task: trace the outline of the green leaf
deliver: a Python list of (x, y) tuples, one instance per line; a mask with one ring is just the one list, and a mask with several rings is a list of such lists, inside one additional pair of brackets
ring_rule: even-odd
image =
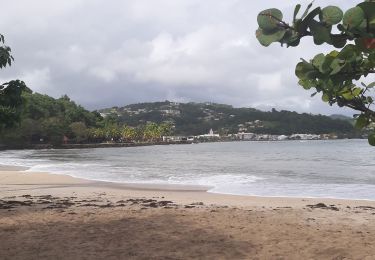
[(300, 34), (304, 34), (312, 21), (313, 21), (316, 16), (320, 14), (321, 10), (320, 7), (317, 7), (307, 15), (305, 19), (302, 21), (301, 22), (297, 29)]
[(327, 55), (324, 60), (324, 62), (320, 65), (319, 70), (321, 73), (326, 74), (330, 73), (332, 71), (331, 66), (332, 62), (336, 59), (330, 55)]
[(320, 68), (324, 62), (325, 60), (325, 55), (321, 53), (317, 55), (313, 58), (312, 62), (313, 66), (320, 70)]
[(369, 121), (366, 115), (362, 114), (356, 119), (355, 126), (358, 129), (363, 129), (365, 127), (369, 124)]
[(324, 8), (323, 8), (320, 16), (320, 20), (325, 23), (329, 25), (332, 25), (340, 23), (343, 18), (343, 12), (339, 7), (335, 6), (328, 6)]
[(352, 100), (354, 97), (351, 91), (347, 91), (347, 92), (341, 94), (342, 97), (344, 97), (344, 99), (348, 100)]
[(298, 84), (302, 86), (305, 90), (308, 90), (314, 87), (315, 87), (315, 86), (311, 80), (303, 79), (304, 80), (299, 80)]
[(333, 51), (328, 54), (329, 56), (334, 58), (339, 57), (337, 56), (341, 53), (335, 50)]
[(281, 29), (277, 30), (270, 34), (266, 33), (262, 29), (258, 29), (256, 32), (256, 36), (261, 45), (267, 47), (274, 42), (278, 42), (279, 41), (283, 38), (285, 34), (285, 30), (283, 29)]
[(347, 37), (343, 35), (331, 35), (331, 38), (333, 46), (337, 48), (342, 48), (346, 45), (347, 41)]
[(355, 28), (359, 27), (365, 18), (365, 14), (361, 7), (356, 7), (349, 9), (344, 15), (343, 20), (343, 24), (349, 28)]
[(326, 42), (327, 43), (332, 44), (331, 33), (331, 28), (328, 28), (321, 23), (318, 22), (314, 20), (312, 20), (309, 25), (310, 30), (314, 38), (314, 43), (318, 45), (320, 45)]
[(350, 62), (356, 62), (356, 61), (360, 54), (360, 51), (357, 46), (352, 44), (349, 44), (344, 47), (346, 48), (343, 48), (338, 56), (341, 60), (344, 60)]
[(368, 141), (371, 146), (375, 146), (375, 133), (373, 133), (368, 136)]
[(330, 98), (328, 94), (324, 93), (322, 96), (322, 100), (327, 103), (328, 102), (330, 101)]
[(362, 92), (362, 89), (360, 88), (354, 88), (352, 91), (354, 97), (355, 97), (359, 96)]
[(287, 44), (287, 47), (292, 46), (294, 47), (299, 45), (300, 41), (301, 38), (299, 34), (292, 30), (288, 29), (285, 34), (283, 38), (280, 42), (282, 43), (280, 44)]
[(265, 31), (271, 31), (277, 29), (279, 24), (283, 17), (283, 16), (282, 12), (278, 9), (272, 8), (273, 9), (268, 9), (263, 11), (258, 14), (257, 21), (260, 28)]
[(309, 10), (310, 10), (312, 6), (314, 1), (310, 3), (307, 7), (301, 18), (302, 19), (306, 17), (309, 12)]
[(314, 66), (312, 64), (303, 61), (303, 62), (298, 63), (295, 70), (295, 73), (298, 78), (302, 80), (307, 80), (314, 79), (317, 77), (318, 73)]
[[(367, 21), (368, 19), (368, 23), (370, 31), (370, 32), (374, 33), (375, 31), (375, 2), (364, 2), (357, 5), (364, 11)], [(367, 24), (366, 25), (367, 27)]]
[(345, 67), (346, 63), (346, 62), (341, 60), (337, 58), (333, 60), (330, 66), (330, 67), (332, 70), (330, 74), (330, 75), (334, 75), (338, 73)]
[(300, 12), (301, 5), (299, 4), (297, 4), (294, 11), (293, 19), (294, 23), (296, 21), (296, 17), (297, 17), (299, 10)]

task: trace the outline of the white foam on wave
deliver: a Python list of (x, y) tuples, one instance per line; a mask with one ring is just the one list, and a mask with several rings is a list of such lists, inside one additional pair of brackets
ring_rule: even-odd
[(106, 178), (106, 172), (105, 168), (109, 167), (110, 169), (110, 164), (104, 165), (101, 163), (75, 163), (59, 162), (53, 161), (55, 162), (46, 162), (41, 164), (37, 164), (30, 167), (27, 171), (30, 172), (47, 172), (53, 174), (59, 174), (68, 175), (73, 177), (91, 180), (112, 181), (111, 179)]
[(256, 183), (252, 185), (231, 185), (223, 186), (210, 190), (209, 192), (222, 194), (239, 195), (251, 196), (268, 197), (308, 198), (322, 198), (343, 199), (366, 200), (375, 200), (375, 185), (361, 184), (297, 184), (287, 183), (273, 184), (265, 182), (260, 183)]
[(173, 183), (179, 184), (184, 183), (198, 185), (209, 186), (216, 187), (224, 185), (244, 185), (248, 184), (253, 183), (260, 180), (264, 180), (265, 179), (256, 176), (241, 174), (215, 174), (210, 176), (204, 175), (196, 176), (192, 175), (188, 177), (185, 176), (181, 177), (177, 176), (173, 176), (169, 177), (168, 182)]

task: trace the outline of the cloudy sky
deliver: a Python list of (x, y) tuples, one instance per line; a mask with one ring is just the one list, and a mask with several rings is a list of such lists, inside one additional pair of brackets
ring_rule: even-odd
[[(317, 47), (312, 45), (309, 39), (303, 41), (299, 48), (282, 48), (277, 43), (268, 49), (260, 46), (254, 35), (257, 26), (256, 17), (258, 12), (269, 7), (277, 7), (283, 11), (290, 21), (295, 4), (300, 3), (307, 5), (310, 1), (290, 1), (268, 0), (259, 1), (239, 0), (67, 0), (62, 1), (40, 0), (12, 0), (1, 3), (0, 32), (5, 35), (7, 44), (12, 47), (15, 63), (12, 67), (1, 71), (0, 76), (1, 82), (16, 78), (24, 80), (32, 90), (55, 97), (66, 94), (78, 103), (89, 109), (94, 109), (140, 102), (167, 100), (185, 102), (193, 101), (197, 102), (206, 101), (230, 104), (237, 107), (249, 106), (264, 109), (276, 108), (305, 112), (329, 114), (340, 112), (348, 114), (350, 112), (335, 108), (331, 108), (322, 102), (319, 97), (310, 98), (310, 93), (298, 86), (294, 71), (295, 65), (301, 56), (308, 59), (320, 51), (329, 51), (329, 46)], [(316, 0), (315, 5), (339, 5), (346, 9), (358, 1)]]

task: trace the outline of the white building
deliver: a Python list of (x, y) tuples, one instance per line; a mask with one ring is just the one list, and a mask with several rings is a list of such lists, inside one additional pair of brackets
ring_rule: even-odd
[(256, 135), (253, 133), (239, 133), (235, 135), (237, 139), (247, 141), (252, 140), (254, 139)]
[(220, 138), (220, 135), (218, 134), (214, 134), (213, 130), (211, 128), (208, 134), (200, 135), (197, 137), (202, 138), (210, 138), (208, 139), (213, 138)]

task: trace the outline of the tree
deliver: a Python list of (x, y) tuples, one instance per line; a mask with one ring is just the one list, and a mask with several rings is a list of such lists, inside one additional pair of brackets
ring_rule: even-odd
[[(268, 46), (274, 42), (278, 42), (289, 47), (297, 47), (302, 37), (312, 37), (315, 44), (320, 45), (326, 43), (338, 49), (326, 54), (320, 53), (308, 61), (303, 59), (296, 66), (295, 73), (299, 80), (299, 84), (306, 90), (314, 89), (313, 97), (318, 93), (322, 93), (322, 100), (330, 105), (336, 104), (341, 107), (347, 107), (359, 112), (356, 116), (356, 127), (360, 129), (367, 127), (371, 127), (375, 124), (374, 97), (375, 82), (364, 82), (365, 78), (375, 72), (375, 0), (362, 2), (344, 13), (338, 6), (328, 6), (324, 8), (318, 7), (312, 10), (312, 2), (301, 16), (297, 17), (302, 5), (295, 6), (293, 20), (291, 25), (284, 21), (282, 12), (275, 8), (265, 10), (259, 13), (257, 19), (259, 28), (256, 32), (257, 39), (264, 46)], [(369, 144), (375, 145), (375, 130), (368, 136)], [(335, 25), (338, 33), (333, 31)]]
[(126, 125), (124, 125), (121, 130), (121, 135), (123, 140), (126, 141), (131, 141), (135, 140), (136, 136), (137, 136), (136, 129), (132, 127), (130, 127)]
[(60, 117), (50, 117), (45, 119), (41, 122), (42, 134), (47, 140), (44, 140), (56, 146), (58, 146), (62, 144), (64, 135), (66, 130), (66, 128), (63, 121), (62, 121)]
[(165, 122), (160, 125), (159, 126), (161, 134), (161, 136), (169, 136), (173, 134), (173, 124), (169, 122)]
[[(27, 87), (23, 81), (17, 80), (13, 80), (9, 82), (0, 85), (0, 131), (13, 126), (20, 121), (21, 107), (23, 103), (22, 93), (25, 91), (32, 92)], [(11, 48), (5, 45), (4, 36), (0, 34), (0, 69), (10, 66), (14, 59), (11, 53)]]
[(158, 124), (151, 122), (145, 125), (143, 132), (143, 139), (147, 141), (152, 141), (152, 142), (156, 141), (156, 140), (161, 138), (162, 132), (161, 134), (161, 129)]
[(74, 136), (75, 141), (78, 143), (80, 143), (88, 139), (88, 133), (86, 125), (84, 122), (74, 122), (70, 124), (69, 127), (72, 132)]

